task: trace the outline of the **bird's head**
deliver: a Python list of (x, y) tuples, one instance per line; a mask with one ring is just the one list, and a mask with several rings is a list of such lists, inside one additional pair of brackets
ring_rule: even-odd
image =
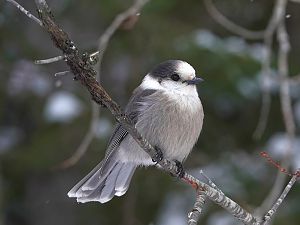
[(174, 92), (179, 92), (183, 94), (190, 94), (197, 91), (195, 85), (199, 83), (204, 80), (202, 78), (196, 77), (194, 68), (191, 65), (184, 61), (178, 60), (168, 60), (157, 65), (149, 74), (147, 74), (143, 81), (142, 85), (145, 89), (149, 89), (162, 90)]

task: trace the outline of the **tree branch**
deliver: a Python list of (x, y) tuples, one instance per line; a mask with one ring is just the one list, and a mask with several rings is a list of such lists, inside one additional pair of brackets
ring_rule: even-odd
[(195, 203), (193, 208), (189, 214), (188, 215), (188, 225), (196, 225), (199, 220), (205, 203), (206, 197), (205, 193), (202, 192), (204, 191), (197, 191), (197, 194)]
[(63, 56), (57, 56), (52, 58), (40, 60), (35, 60), (34, 63), (39, 65), (44, 64), (48, 64), (60, 61), (65, 59), (65, 57)]
[(294, 174), (289, 182), (278, 199), (277, 200), (272, 207), (264, 217), (263, 220), (264, 221), (262, 225), (264, 225), (268, 224), (271, 219), (275, 214), (277, 210), (282, 203), (285, 198), (297, 180), (297, 179), (299, 176), (299, 172), (300, 170), (298, 169), (295, 174)]
[(261, 85), (262, 95), (262, 104), (259, 118), (257, 126), (252, 136), (256, 139), (260, 139), (265, 131), (268, 120), (270, 110), (271, 102), (271, 98), (270, 87), (268, 87), (266, 83), (271, 77), (271, 71), (272, 71), (271, 67), (272, 51), (273, 37), (277, 27), (282, 18), (284, 17), (285, 13), (286, 4), (286, 0), (276, 0), (275, 4), (273, 8), (273, 12), (264, 33), (264, 44), (266, 49), (265, 56), (262, 62), (262, 81)]
[[(145, 151), (153, 158), (156, 156), (156, 151), (152, 145), (138, 132), (133, 123), (127, 115), (125, 115), (119, 106), (108, 94), (95, 77), (97, 73), (87, 61), (86, 56), (80, 54), (78, 49), (74, 43), (62, 29), (56, 24), (48, 6), (45, 0), (35, 0), (39, 15), (45, 29), (49, 34), (55, 46), (60, 49), (65, 56), (65, 60), (71, 71), (74, 75), (74, 79), (79, 81), (89, 92), (92, 98), (97, 104), (104, 105), (107, 107), (116, 119), (128, 132), (140, 146)], [(261, 222), (235, 202), (226, 196), (220, 191), (202, 182), (188, 173), (184, 173), (184, 176), (180, 179), (184, 182), (190, 185), (197, 190), (197, 199), (195, 203), (196, 212), (195, 212), (190, 216), (195, 219), (199, 218), (204, 201), (204, 195), (217, 204), (224, 208), (239, 220), (246, 224), (257, 225), (261, 224)], [(177, 168), (176, 163), (167, 159), (164, 159), (158, 163), (164, 171), (173, 175), (173, 176), (177, 174)], [(291, 187), (295, 182), (296, 177), (294, 177), (293, 183), (287, 187)], [(283, 192), (284, 198), (288, 191)], [(271, 209), (275, 212), (277, 208), (275, 206), (275, 210)]]
[[(143, 7), (149, 0), (135, 0), (132, 6), (131, 6), (125, 11), (116, 16), (115, 18), (108, 28), (104, 32), (100, 37), (98, 41), (98, 51), (92, 54), (93, 57), (97, 57), (97, 62), (95, 66), (96, 70), (96, 79), (99, 83), (100, 81), (102, 66), (102, 62), (103, 56), (107, 48), (109, 42), (114, 34), (127, 18), (137, 15)], [(92, 101), (91, 103), (92, 111), (91, 120), (90, 124), (89, 129), (83, 139), (79, 146), (72, 155), (71, 157), (63, 161), (58, 167), (61, 168), (67, 168), (72, 166), (76, 164), (82, 157), (88, 149), (95, 136), (96, 129), (95, 125), (97, 124), (100, 113), (100, 106)]]
[(204, 0), (204, 3), (208, 12), (215, 21), (225, 28), (231, 32), (240, 36), (246, 39), (250, 39), (255, 40), (263, 39), (266, 49), (265, 56), (262, 62), (262, 76), (263, 80), (261, 84), (262, 96), (262, 104), (260, 114), (257, 125), (253, 134), (254, 139), (260, 139), (264, 133), (267, 123), (269, 115), (271, 102), (271, 96), (269, 88), (266, 83), (270, 78), (271, 73), (271, 69), (272, 47), (273, 37), (277, 27), (281, 19), (285, 12), (286, 2), (285, 0), (276, 0), (273, 8), (273, 12), (271, 17), (265, 30), (259, 31), (252, 31), (238, 25), (231, 21), (226, 17), (220, 13), (211, 0)]
[(289, 74), (288, 67), (288, 54), (290, 50), (290, 46), (284, 21), (283, 19), (277, 30), (277, 35), (279, 44), (278, 61), (278, 66), (280, 81), (280, 91), (281, 107), (285, 125), (286, 131), (290, 139), (294, 139), (295, 135), (295, 123), (293, 113), (291, 100), (289, 87), (288, 74)]
[(208, 12), (213, 19), (222, 26), (231, 32), (245, 38), (245, 39), (256, 40), (263, 39), (264, 35), (264, 30), (262, 31), (253, 31), (246, 29), (243, 27), (238, 25), (231, 21), (221, 13), (219, 11), (213, 3), (212, 0), (204, 0), (204, 5), (205, 5)]
[[(133, 123), (122, 111), (116, 102), (111, 99), (111, 98), (103, 88), (96, 80), (95, 77), (96, 73), (92, 67), (84, 61), (73, 41), (70, 40), (68, 36), (54, 21), (54, 19), (45, 1), (41, 0), (36, 0), (36, 4), (38, 9), (40, 19), (42, 20), (45, 28), (49, 34), (55, 45), (57, 47), (66, 55), (66, 62), (75, 76), (75, 80), (79, 80), (82, 85), (86, 87), (94, 101), (99, 104), (104, 104), (109, 109), (116, 119), (128, 132), (140, 146), (145, 151), (153, 158), (155, 157), (156, 151), (147, 140), (142, 137), (135, 127)], [(255, 218), (249, 213), (243, 209), (236, 203), (227, 197), (189, 174), (185, 173), (181, 180), (198, 190), (200, 187), (210, 199), (230, 212), (237, 218), (247, 224), (256, 224), (257, 222)], [(176, 163), (167, 159), (163, 159), (159, 164), (165, 172), (171, 173), (175, 177), (177, 173), (177, 168)]]
[(43, 26), (42, 21), (41, 21), (36, 17), (28, 11), (22, 6), (20, 4), (13, 0), (5, 0), (8, 2), (12, 4), (16, 7), (23, 13), (32, 20), (41, 26)]

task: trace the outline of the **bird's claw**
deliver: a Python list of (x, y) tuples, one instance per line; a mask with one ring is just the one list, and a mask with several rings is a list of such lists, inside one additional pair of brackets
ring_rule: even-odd
[(163, 154), (160, 148), (156, 146), (154, 147), (156, 151), (156, 152), (152, 159), (152, 160), (154, 163), (158, 163), (163, 160)]
[(182, 163), (177, 160), (174, 160), (174, 161), (176, 165), (176, 173), (178, 177), (179, 179), (180, 177), (180, 179), (184, 177), (185, 173)]

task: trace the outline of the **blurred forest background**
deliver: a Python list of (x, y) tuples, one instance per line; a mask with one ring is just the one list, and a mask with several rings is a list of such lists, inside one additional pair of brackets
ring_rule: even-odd
[[(89, 128), (91, 117), (91, 103), (89, 93), (78, 83), (73, 81), (71, 73), (65, 76), (53, 76), (57, 72), (69, 70), (64, 62), (45, 65), (35, 65), (33, 60), (48, 58), (61, 54), (53, 45), (46, 32), (10, 4), (1, 0), (0, 8), (0, 224), (11, 225), (83, 225), (101, 224), (142, 225), (146, 224), (173, 225), (186, 224), (187, 213), (193, 206), (195, 194), (191, 188), (154, 168), (139, 169), (134, 176), (128, 193), (103, 205), (98, 203), (77, 204), (75, 200), (67, 197), (68, 190), (94, 167), (102, 158), (115, 121), (108, 111), (102, 109), (96, 128), (96, 137), (80, 161), (70, 168), (60, 169), (56, 167), (75, 152)], [(125, 106), (133, 90), (152, 67), (166, 59), (181, 59), (190, 63), (205, 80), (198, 88), (205, 112), (204, 128), (192, 155), (185, 161), (185, 167), (195, 176), (200, 177), (199, 170), (203, 169), (208, 176), (214, 180), (225, 193), (251, 212), (261, 205), (272, 189), (278, 171), (259, 155), (260, 151), (266, 151), (276, 160), (280, 160), (286, 154), (287, 138), (280, 105), (276, 53), (271, 57), (272, 73), (268, 80), (263, 80), (261, 74), (261, 63), (264, 57), (265, 49), (262, 40), (246, 40), (224, 29), (208, 13), (202, 1), (152, 0), (144, 7), (137, 23), (133, 29), (119, 29), (113, 37), (104, 56), (101, 79), (104, 87), (120, 105)], [(97, 40), (117, 14), (128, 8), (133, 2), (128, 0), (48, 0), (58, 22), (69, 34), (78, 46), (88, 52), (97, 50)], [(226, 17), (244, 27), (254, 30), (264, 30), (269, 20), (275, 2), (271, 0), (217, 0), (213, 3)], [(289, 2), (286, 13), (286, 23), (291, 45), (289, 64), (291, 77), (300, 73), (300, 3)], [(274, 224), (296, 225), (300, 224), (300, 187), (296, 185), (275, 217)], [(208, 201), (199, 224), (216, 225), (239, 224), (230, 214)], [(272, 102), (265, 132), (260, 139), (253, 139), (253, 134), (259, 119), (262, 99), (261, 82), (271, 93)], [(300, 83), (296, 81), (290, 85), (293, 109), (298, 132), (300, 123)], [(290, 159), (291, 170), (300, 167), (300, 140), (296, 136)], [(20, 0), (20, 4), (36, 15), (34, 1)], [(278, 44), (274, 40), (273, 53), (278, 52)]]

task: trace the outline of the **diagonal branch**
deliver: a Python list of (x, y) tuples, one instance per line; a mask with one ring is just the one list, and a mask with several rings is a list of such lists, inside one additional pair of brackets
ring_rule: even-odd
[[(49, 34), (55, 45), (57, 47), (66, 55), (66, 62), (70, 68), (71, 72), (75, 75), (75, 80), (80, 81), (82, 85), (86, 87), (92, 98), (96, 103), (105, 105), (111, 112), (118, 122), (122, 125), (141, 147), (146, 152), (153, 158), (155, 157), (156, 151), (152, 145), (139, 133), (132, 122), (123, 112), (119, 106), (108, 94), (95, 78), (96, 74), (95, 70), (88, 64), (84, 61), (77, 48), (67, 35), (54, 21), (54, 19), (45, 1), (41, 0), (36, 0), (36, 4), (38, 8), (39, 16), (43, 23), (46, 30)], [(256, 219), (249, 213), (243, 209), (236, 203), (224, 195), (189, 174), (185, 173), (181, 180), (198, 190), (200, 187), (210, 199), (230, 212), (237, 218), (247, 224), (257, 224)], [(166, 172), (176, 175), (177, 173), (177, 167), (175, 163), (166, 159), (164, 159), (158, 163), (163, 169)]]
[(35, 22), (41, 26), (43, 26), (43, 24), (41, 20), (40, 20), (32, 14), (22, 6), (20, 4), (13, 0), (5, 0), (8, 2), (12, 4), (16, 7), (29, 18), (33, 20)]
[[(100, 37), (98, 41), (98, 51), (92, 54), (93, 56), (97, 56), (97, 64), (95, 65), (96, 69), (96, 79), (99, 83), (100, 81), (102, 66), (102, 62), (103, 56), (107, 48), (109, 42), (114, 34), (127, 18), (131, 16), (136, 16), (143, 7), (149, 0), (136, 0), (127, 10), (117, 15), (113, 21)], [(79, 146), (72, 155), (72, 156), (60, 163), (59, 168), (67, 168), (72, 166), (76, 164), (82, 157), (88, 149), (95, 136), (97, 122), (100, 114), (100, 108), (97, 104), (92, 101), (91, 103), (92, 111), (91, 119), (89, 128), (82, 141)]]
[[(96, 72), (88, 61), (85, 55), (81, 55), (78, 49), (72, 40), (68, 36), (56, 23), (45, 0), (35, 0), (39, 15), (45, 29), (49, 34), (55, 46), (60, 49), (65, 56), (65, 60), (71, 71), (74, 75), (74, 79), (79, 81), (89, 92), (93, 101), (100, 105), (104, 105), (108, 108), (115, 118), (128, 132), (140, 146), (145, 151), (154, 159), (156, 155), (156, 151), (152, 145), (138, 132), (133, 123), (123, 112), (117, 103), (112, 99), (101, 85), (96, 79)], [(192, 186), (197, 192), (197, 199), (195, 205), (197, 213), (193, 215), (198, 216), (193, 218), (198, 219), (203, 205), (204, 195), (211, 200), (225, 209), (244, 224), (255, 225), (259, 225), (263, 222), (260, 221), (235, 202), (226, 196), (220, 191), (202, 182), (188, 173), (184, 173), (184, 175), (180, 180)], [(176, 163), (167, 159), (164, 159), (158, 163), (165, 172), (170, 173), (174, 176), (177, 175), (177, 168)], [(290, 187), (296, 182), (294, 181), (288, 185)], [(284, 198), (288, 191), (283, 192)], [(297, 177), (300, 175), (297, 172)]]
[(285, 188), (280, 196), (269, 211), (268, 211), (266, 215), (264, 216), (262, 225), (267, 225), (268, 223), (275, 214), (277, 210), (282, 203), (289, 192), (294, 185), (297, 180), (297, 179), (299, 176), (299, 172), (300, 170), (298, 169), (295, 174), (294, 174), (289, 182)]

